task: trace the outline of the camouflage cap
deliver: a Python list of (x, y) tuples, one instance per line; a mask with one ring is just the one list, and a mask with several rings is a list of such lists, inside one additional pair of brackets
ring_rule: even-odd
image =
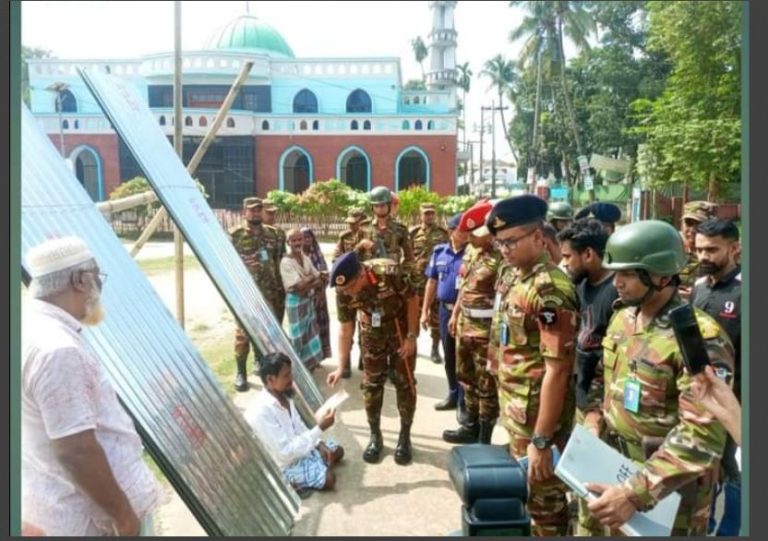
[(243, 199), (243, 209), (258, 208), (263, 208), (263, 202), (261, 198), (255, 197), (248, 197)]
[(346, 216), (345, 221), (347, 223), (359, 223), (365, 219), (365, 215), (363, 210), (359, 207), (355, 207), (348, 210), (347, 218)]
[(421, 213), (434, 212), (436, 211), (435, 205), (432, 203), (423, 203), (420, 205), (420, 209)]
[(682, 219), (691, 219), (699, 222), (703, 222), (711, 218), (716, 217), (717, 205), (706, 201), (692, 201), (684, 204), (683, 215)]
[(278, 210), (277, 207), (274, 202), (269, 199), (265, 199), (264, 201), (263, 199), (263, 210), (266, 212), (275, 212)]

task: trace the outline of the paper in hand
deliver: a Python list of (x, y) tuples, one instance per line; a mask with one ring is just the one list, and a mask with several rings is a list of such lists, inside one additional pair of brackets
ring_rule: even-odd
[(346, 390), (341, 390), (336, 393), (327, 399), (323, 405), (317, 411), (327, 411), (332, 409), (335, 410), (349, 397), (349, 395)]

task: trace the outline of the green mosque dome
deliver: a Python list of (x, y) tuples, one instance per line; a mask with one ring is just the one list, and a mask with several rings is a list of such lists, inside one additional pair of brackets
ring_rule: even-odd
[(278, 55), (293, 58), (294, 53), (282, 35), (270, 25), (251, 15), (242, 15), (231, 21), (216, 32), (208, 42), (205, 49), (210, 49), (265, 52), (270, 55)]

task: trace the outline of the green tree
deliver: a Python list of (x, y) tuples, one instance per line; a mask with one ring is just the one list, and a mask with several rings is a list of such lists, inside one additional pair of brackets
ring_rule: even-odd
[(426, 78), (423, 65), (423, 61), (427, 58), (428, 54), (428, 50), (424, 42), (420, 36), (418, 36), (411, 40), (411, 45), (414, 56), (416, 60), (419, 64), (421, 69), (422, 75), (422, 80), (426, 80)]
[[(497, 91), (499, 102), (499, 107), (503, 107), (504, 102), (504, 98), (517, 83), (518, 76), (515, 70), (514, 62), (506, 59), (503, 55), (500, 54), (485, 62), (484, 68), (479, 74), (488, 77), (491, 81), (491, 87)], [(517, 163), (518, 160), (517, 155), (511, 140), (503, 109), (500, 109), (501, 122), (504, 127), (505, 139)], [(491, 114), (495, 114), (494, 110)]]
[(30, 96), (29, 73), (28, 60), (35, 59), (52, 58), (52, 54), (51, 51), (38, 48), (29, 47), (22, 45), (22, 98), (27, 107), (30, 107)]
[(649, 2), (650, 22), (648, 48), (668, 55), (673, 67), (663, 94), (656, 100), (640, 99), (633, 104), (638, 126), (634, 131), (645, 136), (650, 159), (649, 173), (656, 184), (671, 182), (685, 184), (697, 189), (707, 189), (709, 199), (717, 200), (720, 183), (739, 182), (741, 166), (741, 121), (740, 117), (741, 39), (742, 3), (735, 1), (721, 1), (705, 2)]

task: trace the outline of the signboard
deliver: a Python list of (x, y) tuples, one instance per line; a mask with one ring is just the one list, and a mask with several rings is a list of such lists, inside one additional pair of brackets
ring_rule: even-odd
[(533, 167), (529, 167), (527, 173), (527, 184), (531, 185), (534, 184), (535, 180), (535, 168)]
[(594, 188), (594, 183), (592, 175), (588, 175), (584, 177), (584, 189), (587, 190), (593, 190)]
[(627, 160), (620, 160), (596, 154), (592, 154), (590, 162), (591, 167), (597, 170), (609, 171), (626, 175), (629, 171), (630, 162)]
[(554, 200), (568, 201), (569, 188), (565, 187), (552, 187), (550, 191), (550, 199)]

